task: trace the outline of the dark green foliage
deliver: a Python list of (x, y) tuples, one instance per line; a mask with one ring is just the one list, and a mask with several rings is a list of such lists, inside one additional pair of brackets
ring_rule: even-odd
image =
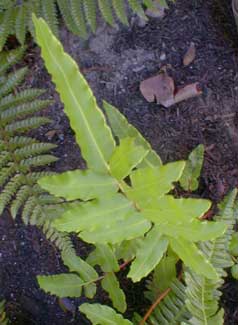
[(27, 136), (27, 132), (39, 127), (51, 121), (48, 118), (31, 115), (39, 112), (52, 102), (48, 100), (37, 99), (44, 93), (44, 90), (38, 89), (29, 89), (19, 90), (18, 87), (24, 79), (27, 72), (27, 68), (22, 68), (12, 72), (7, 72), (21, 57), (25, 49), (18, 49), (7, 53), (2, 52), (0, 55), (0, 214), (2, 214), (5, 208), (8, 206), (14, 219), (21, 210), (23, 221), (27, 224), (29, 223), (34, 225), (43, 226), (43, 230), (47, 238), (55, 242), (60, 249), (71, 249), (72, 245), (68, 235), (59, 232), (52, 228), (50, 220), (58, 213), (62, 212), (63, 207), (58, 207), (57, 204), (60, 200), (46, 194), (37, 184), (38, 179), (52, 173), (39, 171), (38, 167), (44, 167), (51, 163), (55, 162), (57, 158), (49, 153), (56, 145), (49, 143), (40, 142), (34, 137)]
[[(127, 13), (126, 6), (138, 14), (145, 17), (142, 5), (152, 8), (154, 4), (145, 0), (61, 0), (28, 0), (24, 1), (14, 0), (0, 0), (0, 50), (2, 49), (9, 35), (15, 35), (21, 45), (25, 43), (26, 33), (29, 31), (32, 35), (34, 32), (32, 21), (32, 15), (33, 11), (37, 16), (43, 17), (48, 23), (55, 35), (58, 35), (58, 8), (69, 30), (75, 34), (87, 38), (88, 29), (91, 29), (95, 33), (97, 25), (97, 14), (99, 11), (106, 22), (113, 26), (115, 22), (114, 17), (117, 17), (123, 24), (128, 24)], [(157, 0), (163, 6), (167, 6), (166, 0)]]

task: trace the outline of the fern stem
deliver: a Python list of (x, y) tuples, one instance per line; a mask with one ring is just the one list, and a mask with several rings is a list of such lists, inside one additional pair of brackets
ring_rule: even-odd
[(171, 288), (166, 289), (161, 295), (160, 294), (156, 300), (150, 307), (143, 318), (140, 322), (139, 325), (144, 325), (154, 310), (163, 299), (168, 295), (171, 290)]
[[(143, 318), (140, 322), (139, 325), (145, 325), (145, 324), (147, 320), (155, 309), (161, 302), (170, 292), (172, 290), (169, 286), (162, 294), (161, 293), (155, 301), (150, 307), (146, 313)], [(178, 280), (181, 280), (182, 276), (183, 273), (181, 272), (178, 277)]]

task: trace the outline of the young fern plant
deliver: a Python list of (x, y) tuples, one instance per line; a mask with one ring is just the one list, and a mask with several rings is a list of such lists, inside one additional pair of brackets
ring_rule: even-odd
[(53, 102), (49, 100), (38, 99), (46, 90), (32, 88), (23, 90), (19, 87), (27, 74), (27, 68), (22, 68), (8, 72), (14, 64), (18, 62), (24, 53), (24, 47), (10, 52), (4, 52), (0, 53), (0, 153), (0, 216), (5, 208), (9, 208), (13, 219), (20, 213), (25, 224), (30, 224), (42, 227), (47, 238), (55, 242), (60, 249), (71, 249), (72, 245), (67, 234), (62, 234), (51, 227), (50, 218), (57, 214), (57, 204), (60, 200), (49, 195), (42, 190), (37, 183), (38, 179), (45, 175), (49, 175), (51, 172), (44, 172), (38, 170), (54, 162), (58, 159), (49, 152), (56, 147), (54, 144), (42, 142), (33, 137), (27, 135), (28, 132), (50, 122), (50, 119), (40, 116), (34, 116), (34, 113), (39, 112)]
[[(138, 282), (152, 272), (162, 261), (170, 250), (190, 269), (198, 275), (213, 281), (218, 281), (219, 275), (206, 254), (199, 246), (200, 242), (213, 241), (224, 234), (227, 228), (223, 221), (202, 221), (201, 217), (210, 209), (211, 204), (209, 200), (190, 198), (175, 198), (169, 193), (183, 173), (186, 164), (182, 161), (170, 163), (163, 165), (160, 158), (143, 137), (125, 118), (119, 111), (105, 102), (104, 107), (112, 131), (106, 121), (104, 114), (98, 107), (92, 92), (73, 59), (65, 53), (62, 46), (53, 34), (44, 20), (33, 16), (36, 33), (36, 39), (41, 48), (43, 59), (64, 105), (65, 109), (88, 169), (69, 171), (59, 175), (47, 176), (37, 181), (42, 188), (58, 198), (63, 198), (70, 203), (79, 200), (68, 207), (62, 215), (54, 220), (52, 224), (57, 230), (70, 233), (75, 232), (81, 240), (94, 246), (86, 261), (77, 256), (73, 260), (69, 254), (62, 254), (64, 262), (72, 273), (68, 273), (50, 276), (38, 276), (38, 282), (41, 288), (50, 293), (63, 297), (81, 296), (83, 288), (85, 296), (92, 298), (96, 291), (96, 285), (100, 280), (102, 288), (107, 291), (114, 307), (117, 311), (124, 313), (127, 307), (125, 294), (120, 287), (116, 274), (127, 265), (131, 265), (127, 276), (134, 282)], [(103, 324), (111, 324), (110, 317), (114, 320), (114, 324), (130, 324), (129, 320), (123, 320), (121, 316), (107, 306), (103, 306), (83, 304), (80, 308), (94, 324), (102, 324), (102, 316), (104, 320)], [(95, 265), (99, 266), (99, 275), (94, 268)], [(112, 129), (117, 141), (113, 138)], [(118, 263), (122, 260), (123, 264)]]
[(57, 36), (58, 34), (58, 8), (69, 30), (75, 34), (86, 38), (88, 33), (88, 28), (95, 32), (97, 27), (97, 13), (100, 12), (104, 20), (112, 26), (115, 26), (115, 15), (123, 24), (128, 24), (126, 5), (126, 2), (132, 10), (141, 16), (145, 17), (142, 5), (153, 10), (157, 3), (164, 7), (168, 7), (166, 0), (155, 0), (154, 2), (151, 0), (27, 0), (23, 1), (15, 0), (0, 0), (0, 49), (1, 51), (9, 35), (15, 35), (20, 44), (24, 44), (28, 30), (33, 36), (34, 32), (32, 21), (32, 13), (44, 18)]

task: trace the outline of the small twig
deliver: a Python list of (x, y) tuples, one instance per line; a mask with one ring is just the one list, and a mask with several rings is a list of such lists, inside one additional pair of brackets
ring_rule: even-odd
[[(99, 281), (103, 280), (106, 276), (108, 274), (113, 273), (115, 272), (107, 272), (105, 273), (101, 276), (100, 276), (97, 278), (87, 282), (83, 284), (84, 286), (89, 285), (93, 283), (99, 282)], [(120, 271), (126, 267), (132, 260), (133, 259), (126, 261), (120, 265), (119, 266)]]
[(126, 261), (119, 266), (121, 271), (123, 269), (133, 260), (131, 258), (130, 260)]
[[(159, 295), (155, 302), (152, 304), (141, 321), (140, 321), (139, 325), (144, 325), (147, 320), (150, 316), (154, 310), (160, 303), (169, 293), (172, 289), (171, 288), (167, 288), (161, 295)], [(181, 280), (183, 272), (181, 271), (178, 277), (179, 280)]]
[(160, 296), (159, 294), (159, 296), (146, 313), (142, 320), (140, 321), (139, 325), (144, 325), (146, 321), (157, 306), (168, 294), (171, 290), (171, 288), (166, 289)]

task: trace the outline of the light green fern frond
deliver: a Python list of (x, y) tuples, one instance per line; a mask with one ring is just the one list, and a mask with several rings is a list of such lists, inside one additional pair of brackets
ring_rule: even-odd
[[(217, 319), (217, 315), (219, 308), (219, 300), (222, 293), (218, 290), (224, 282), (223, 278), (227, 275), (225, 269), (233, 265), (233, 263), (229, 251), (229, 245), (233, 231), (233, 228), (235, 223), (234, 210), (234, 206), (237, 193), (237, 190), (235, 189), (225, 197), (224, 201), (219, 206), (219, 214), (215, 219), (223, 222), (227, 224), (227, 230), (225, 234), (212, 241), (200, 243), (200, 248), (214, 267), (219, 275), (219, 280), (217, 281), (211, 280), (199, 275), (192, 271), (188, 270), (185, 277), (187, 286), (186, 291), (187, 300), (186, 303), (187, 307), (193, 316), (191, 320), (190, 319), (191, 324), (211, 324)], [(223, 324), (222, 320), (218, 325)]]

